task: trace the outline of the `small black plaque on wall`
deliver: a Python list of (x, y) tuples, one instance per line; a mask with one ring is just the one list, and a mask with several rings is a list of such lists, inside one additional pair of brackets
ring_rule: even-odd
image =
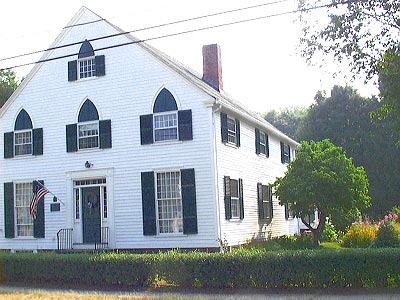
[(60, 203), (51, 203), (50, 206), (50, 211), (53, 212), (60, 211)]

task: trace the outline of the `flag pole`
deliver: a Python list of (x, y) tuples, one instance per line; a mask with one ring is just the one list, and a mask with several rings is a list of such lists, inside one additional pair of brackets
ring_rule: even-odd
[(50, 194), (54, 196), (57, 200), (58, 201), (64, 205), (65, 205), (63, 201), (62, 201), (53, 193), (48, 189), (41, 183), (37, 180), (35, 180), (41, 187), (47, 189)]

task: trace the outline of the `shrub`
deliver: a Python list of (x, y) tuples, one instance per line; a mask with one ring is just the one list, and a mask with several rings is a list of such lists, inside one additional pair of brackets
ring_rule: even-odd
[(335, 229), (334, 225), (330, 222), (329, 221), (325, 223), (325, 226), (321, 236), (321, 241), (331, 242), (339, 240), (338, 239), (338, 234)]
[(342, 247), (355, 248), (366, 248), (372, 245), (373, 242), (377, 235), (378, 227), (377, 225), (366, 222), (358, 222), (353, 224), (348, 231), (343, 237), (342, 242)]
[(374, 243), (376, 247), (400, 247), (400, 223), (397, 223), (398, 219), (398, 214), (391, 214), (386, 215), (382, 221), (378, 222), (379, 228), (376, 239)]

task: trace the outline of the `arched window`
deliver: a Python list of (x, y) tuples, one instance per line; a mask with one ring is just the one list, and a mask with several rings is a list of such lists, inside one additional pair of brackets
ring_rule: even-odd
[(79, 150), (94, 149), (105, 149), (112, 148), (111, 121), (110, 119), (106, 120), (100, 120), (98, 110), (90, 99), (86, 99), (79, 110), (78, 119), (78, 123), (70, 124), (66, 125), (66, 140), (67, 152), (75, 152)]
[(14, 150), (15, 156), (28, 155), (32, 154), (33, 149), (32, 148), (33, 143), (32, 142), (32, 130), (33, 128), (31, 119), (27, 112), (23, 108), (19, 113), (16, 119), (14, 126)]
[(81, 79), (98, 76), (105, 76), (105, 56), (103, 55), (96, 56), (93, 48), (89, 41), (85, 40), (82, 44), (79, 51), (78, 56), (78, 60), (70, 61), (68, 63), (68, 81), (75, 81)]
[(83, 104), (80, 110), (78, 117), (78, 149), (82, 149), (97, 148), (99, 147), (99, 117), (98, 112), (96, 108), (92, 102), (88, 98)]
[(158, 95), (156, 99), (153, 107), (154, 129), (154, 141), (157, 142), (173, 140), (178, 140), (178, 110), (176, 102), (173, 96), (167, 89), (163, 88)]
[(192, 124), (192, 112), (190, 109), (186, 110), (178, 110), (178, 107), (174, 97), (168, 89), (164, 88), (159, 92), (153, 106), (153, 114), (141, 115), (140, 119), (141, 145), (151, 144), (157, 142), (172, 141), (177, 140), (184, 141), (193, 139)]

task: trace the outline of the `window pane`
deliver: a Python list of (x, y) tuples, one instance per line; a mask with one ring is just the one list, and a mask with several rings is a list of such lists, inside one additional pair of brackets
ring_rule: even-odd
[(239, 212), (239, 199), (237, 198), (232, 197), (231, 200), (231, 206), (232, 218), (238, 218), (240, 217)]
[(231, 189), (231, 197), (235, 197), (237, 198), (239, 197), (238, 188), (238, 180), (231, 179), (230, 181)]
[(83, 124), (78, 126), (78, 130), (79, 148), (80, 149), (97, 148), (98, 146), (98, 122), (93, 122), (95, 123)]
[(178, 123), (177, 112), (174, 112), (174, 113), (158, 115), (154, 115), (154, 131), (155, 141), (159, 141), (176, 140), (178, 137)]
[(15, 156), (22, 155), (32, 154), (32, 132), (30, 129), (29, 131), (17, 132), (16, 131), (14, 136), (15, 150)]
[(82, 78), (92, 77), (95, 76), (96, 72), (95, 71), (95, 59), (93, 58), (89, 59), (81, 60), (79, 62), (79, 77)]
[(32, 183), (21, 183), (15, 185), (15, 206), (16, 220), (17, 236), (33, 236), (33, 220), (30, 214), (30, 200), (32, 193)]
[(158, 219), (159, 233), (176, 233), (183, 232), (183, 223), (182, 204), (180, 184), (180, 172), (165, 172), (163, 173), (157, 173), (157, 197)]

